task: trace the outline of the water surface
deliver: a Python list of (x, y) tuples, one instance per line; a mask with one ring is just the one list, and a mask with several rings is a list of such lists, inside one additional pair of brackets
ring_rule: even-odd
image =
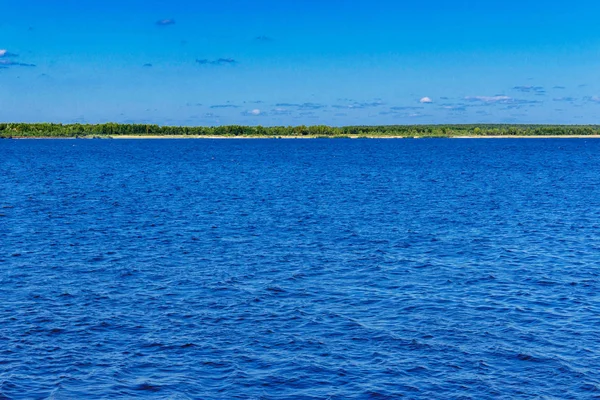
[(420, 398), (431, 399), (598, 398), (600, 389), (600, 140), (541, 139), (457, 140), (0, 140), (0, 398), (19, 399), (131, 398), (212, 399)]

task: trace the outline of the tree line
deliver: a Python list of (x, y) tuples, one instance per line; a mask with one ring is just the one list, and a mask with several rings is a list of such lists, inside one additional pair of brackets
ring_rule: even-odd
[(372, 136), (383, 137), (443, 137), (466, 136), (509, 136), (600, 135), (600, 125), (512, 125), (490, 124), (450, 125), (399, 125), (334, 127), (322, 125), (310, 126), (275, 126), (271, 127), (230, 125), (226, 126), (164, 126), (145, 124), (122, 124), (114, 123), (92, 124), (20, 123), (0, 123), (0, 138), (25, 137), (56, 137), (135, 136), (208, 136), (231, 137), (283, 137), (298, 136), (321, 137), (368, 137)]

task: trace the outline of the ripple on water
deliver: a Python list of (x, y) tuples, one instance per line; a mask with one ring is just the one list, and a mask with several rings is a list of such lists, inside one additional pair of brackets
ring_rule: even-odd
[(600, 141), (588, 140), (504, 140), (240, 141), (79, 141), (75, 148), (66, 141), (0, 141), (2, 172), (0, 181), (0, 398), (167, 398), (174, 399), (291, 398), (314, 399), (378, 398), (479, 399), (514, 398), (595, 398), (600, 392), (599, 281)]

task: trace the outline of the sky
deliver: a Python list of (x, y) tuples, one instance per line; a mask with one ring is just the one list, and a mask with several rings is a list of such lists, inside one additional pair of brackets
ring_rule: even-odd
[(424, 0), (312, 0), (294, 1), (272, 0), (167, 1), (145, 0), (0, 0), (0, 121), (83, 123), (113, 122), (170, 125), (344, 125), (500, 123), (600, 124), (600, 30), (597, 23), (600, 7), (598, 0)]

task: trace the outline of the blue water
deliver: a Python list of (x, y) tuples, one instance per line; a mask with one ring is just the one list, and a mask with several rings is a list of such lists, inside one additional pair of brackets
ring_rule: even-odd
[(469, 140), (2, 140), (0, 146), (0, 399), (42, 399), (153, 398), (160, 399), (319, 399), (416, 398), (431, 399), (600, 398), (600, 140), (533, 139)]

